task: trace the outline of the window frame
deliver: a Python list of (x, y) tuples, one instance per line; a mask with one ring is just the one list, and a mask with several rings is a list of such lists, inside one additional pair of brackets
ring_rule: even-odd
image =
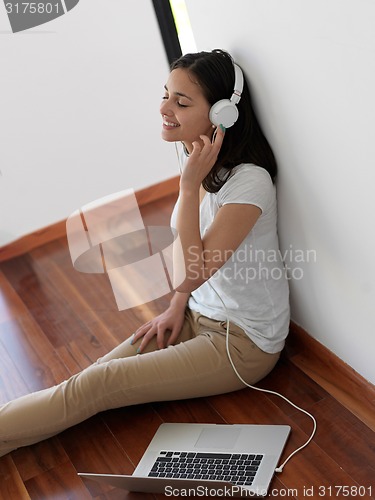
[(168, 61), (170, 65), (183, 54), (182, 52), (178, 36), (177, 29), (172, 10), (169, 0), (152, 0), (158, 22), (166, 53)]

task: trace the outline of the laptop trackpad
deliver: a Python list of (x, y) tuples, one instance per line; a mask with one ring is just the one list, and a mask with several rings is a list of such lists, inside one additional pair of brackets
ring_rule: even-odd
[(235, 429), (230, 427), (226, 428), (221, 427), (217, 429), (203, 429), (195, 445), (196, 448), (226, 448), (231, 449), (235, 444), (238, 437), (241, 432), (241, 429)]

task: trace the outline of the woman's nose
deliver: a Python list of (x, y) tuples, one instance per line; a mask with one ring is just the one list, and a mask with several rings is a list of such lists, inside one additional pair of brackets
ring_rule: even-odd
[(172, 113), (170, 105), (168, 99), (165, 99), (161, 102), (160, 109), (161, 114), (170, 116)]

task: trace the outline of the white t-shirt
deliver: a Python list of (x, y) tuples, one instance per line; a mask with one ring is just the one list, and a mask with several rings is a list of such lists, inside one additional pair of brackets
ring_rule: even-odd
[[(226, 321), (228, 313), (229, 320), (243, 329), (257, 346), (265, 352), (274, 353), (281, 351), (288, 333), (290, 316), (288, 283), (278, 244), (276, 192), (270, 176), (266, 170), (252, 164), (241, 164), (232, 169), (231, 176), (217, 193), (206, 193), (200, 207), (200, 230), (202, 238), (210, 226), (220, 208), (224, 205), (234, 203), (251, 204), (260, 208), (262, 212), (253, 228), (235, 252), (217, 272), (208, 280), (224, 302), (225, 307), (207, 281), (192, 292), (188, 304), (190, 309), (215, 320)], [(171, 224), (174, 228), (179, 201), (178, 199), (171, 218)], [(211, 252), (210, 257), (214, 263), (215, 253)]]

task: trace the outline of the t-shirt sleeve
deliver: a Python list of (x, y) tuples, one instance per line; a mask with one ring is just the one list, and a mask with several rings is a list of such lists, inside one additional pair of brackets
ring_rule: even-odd
[(219, 207), (228, 204), (237, 203), (252, 204), (260, 208), (262, 212), (266, 212), (274, 193), (274, 186), (270, 176), (265, 169), (252, 165), (241, 165), (227, 181), (218, 193), (218, 200)]

